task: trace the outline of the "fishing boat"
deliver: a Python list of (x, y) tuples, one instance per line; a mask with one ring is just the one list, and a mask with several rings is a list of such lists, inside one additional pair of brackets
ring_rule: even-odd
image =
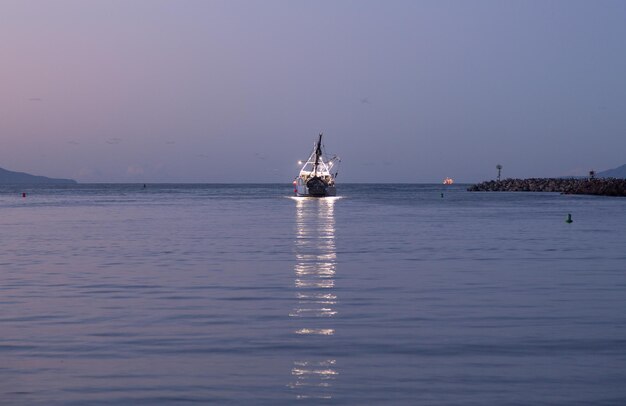
[(320, 197), (335, 196), (336, 192), (335, 180), (338, 174), (338, 166), (340, 159), (336, 155), (330, 158), (325, 157), (323, 152), (322, 139), (323, 134), (321, 132), (318, 138), (314, 145), (313, 151), (305, 163), (293, 183), (296, 196)]

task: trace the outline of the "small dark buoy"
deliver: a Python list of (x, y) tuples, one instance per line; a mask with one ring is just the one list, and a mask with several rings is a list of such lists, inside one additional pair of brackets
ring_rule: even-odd
[(444, 196), (444, 193), (441, 193), (441, 198), (445, 197)]
[(24, 191), (22, 194), (23, 199), (24, 198), (26, 198), (26, 194)]
[(144, 189), (147, 187), (145, 183), (143, 186)]
[(572, 223), (573, 221), (571, 217), (571, 214), (568, 214), (568, 216), (566, 220), (564, 221), (567, 223)]

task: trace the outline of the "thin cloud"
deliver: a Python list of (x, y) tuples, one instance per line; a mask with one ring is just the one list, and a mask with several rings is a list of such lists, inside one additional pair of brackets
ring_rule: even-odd
[(144, 174), (144, 170), (143, 168), (139, 166), (134, 166), (132, 165), (128, 167), (126, 173), (129, 175), (142, 175)]
[(121, 138), (110, 138), (105, 141), (108, 144), (114, 145), (119, 144), (123, 141), (122, 140)]

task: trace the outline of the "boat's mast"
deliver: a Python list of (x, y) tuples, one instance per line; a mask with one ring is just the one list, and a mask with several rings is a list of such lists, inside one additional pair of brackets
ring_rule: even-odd
[(320, 157), (322, 156), (321, 146), (322, 132), (321, 134), (320, 132), (318, 141), (316, 146), (315, 155), (314, 172), (314, 176), (317, 176), (317, 171)]

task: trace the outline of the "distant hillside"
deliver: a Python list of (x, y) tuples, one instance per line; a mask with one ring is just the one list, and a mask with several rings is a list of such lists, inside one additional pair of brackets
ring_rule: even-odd
[(50, 178), (43, 176), (38, 176), (32, 175), (25, 173), (19, 172), (15, 172), (7, 170), (0, 168), (0, 184), (73, 184), (78, 183), (74, 180), (68, 179), (62, 179)]
[(611, 169), (597, 173), (597, 176), (599, 177), (610, 178), (608, 177), (617, 178), (626, 178), (626, 164), (617, 168)]

